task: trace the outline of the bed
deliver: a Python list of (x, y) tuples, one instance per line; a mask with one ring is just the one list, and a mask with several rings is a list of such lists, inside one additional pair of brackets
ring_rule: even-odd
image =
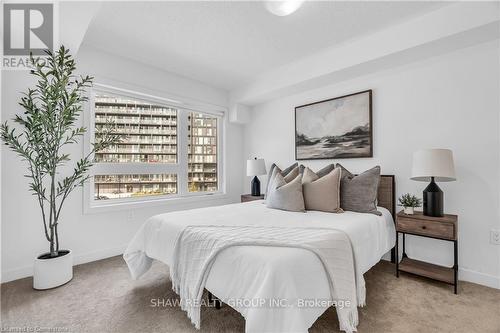
[[(323, 312), (331, 305), (326, 302), (330, 297), (330, 289), (324, 269), (316, 256), (309, 251), (298, 248), (255, 246), (236, 246), (220, 252), (214, 262), (205, 285), (206, 289), (218, 298), (242, 314), (246, 321), (245, 332), (306, 332)], [(355, 259), (363, 274), (380, 261), (382, 257), (393, 250), (395, 243), (395, 230), (393, 217), (395, 212), (394, 176), (381, 176), (378, 197), (378, 207), (383, 216), (363, 213), (347, 212), (338, 214), (310, 211), (305, 213), (291, 212), (267, 208), (262, 201), (257, 201), (161, 214), (150, 218), (140, 229), (130, 243), (124, 255), (133, 278), (137, 279), (149, 269), (153, 260), (158, 260), (169, 266), (173, 263), (175, 241), (186, 226), (199, 225), (241, 226), (246, 225), (282, 227), (334, 228), (343, 231), (349, 236)], [(265, 307), (254, 306), (251, 300), (267, 299), (271, 297), (278, 301), (281, 306)], [(303, 300), (304, 307), (286, 306), (287, 300)]]

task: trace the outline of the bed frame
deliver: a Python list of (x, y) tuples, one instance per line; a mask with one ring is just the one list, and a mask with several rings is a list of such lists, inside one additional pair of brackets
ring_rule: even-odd
[[(380, 180), (378, 191), (378, 205), (385, 208), (390, 211), (393, 218), (394, 222), (396, 221), (396, 198), (395, 179), (395, 175), (381, 175)], [(395, 264), (395, 247), (391, 251), (391, 262)]]

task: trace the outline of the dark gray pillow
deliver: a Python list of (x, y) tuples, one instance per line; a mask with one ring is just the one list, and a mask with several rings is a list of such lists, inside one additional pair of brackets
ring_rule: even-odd
[(341, 196), (341, 208), (344, 210), (365, 213), (371, 213), (377, 215), (382, 215), (382, 213), (377, 210), (376, 202), (377, 203), (378, 188), (380, 180), (380, 167), (377, 166), (358, 175), (354, 175), (351, 173), (341, 165), (337, 163), (336, 167), (342, 169), (342, 173), (340, 190)]
[[(278, 166), (274, 163), (273, 163), (269, 169), (267, 180), (265, 196), (266, 198), (269, 189), (269, 185), (273, 171), (274, 167)], [(291, 165), (282, 171), (281, 170), (281, 174), (285, 177), (295, 168), (298, 166), (298, 162), (295, 162), (295, 163)]]
[[(317, 172), (314, 173), (320, 178), (328, 174), (335, 169), (335, 164), (329, 164)], [(300, 165), (299, 169), (299, 173), (303, 175), (306, 166), (302, 165)]]

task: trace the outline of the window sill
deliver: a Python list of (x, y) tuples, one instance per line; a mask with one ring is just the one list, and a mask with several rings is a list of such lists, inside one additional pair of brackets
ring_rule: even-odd
[(162, 198), (146, 200), (141, 200), (125, 202), (119, 202), (106, 204), (90, 205), (84, 205), (84, 214), (94, 214), (110, 212), (127, 210), (158, 206), (162, 206), (168, 209), (173, 208), (184, 208), (184, 205), (188, 205), (193, 203), (206, 202), (229, 199), (229, 195), (225, 193), (214, 193), (212, 194), (184, 196), (180, 196), (169, 198)]

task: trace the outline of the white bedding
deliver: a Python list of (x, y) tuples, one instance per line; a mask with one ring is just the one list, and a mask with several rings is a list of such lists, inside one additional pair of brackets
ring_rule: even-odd
[[(303, 307), (265, 307), (245, 306), (253, 299), (312, 300), (330, 300), (329, 284), (323, 267), (318, 258), (311, 252), (304, 249), (254, 246), (239, 246), (224, 250), (217, 256), (207, 281), (206, 288), (219, 298), (224, 300), (246, 318), (246, 332), (305, 332), (329, 306), (321, 304)], [(152, 258), (171, 265), (175, 242), (181, 231), (188, 225), (256, 225), (290, 227), (332, 228), (344, 231), (350, 237), (356, 262), (363, 274), (379, 261), (395, 244), (395, 232), (393, 220), (388, 210), (378, 207), (383, 216), (350, 212), (338, 214), (310, 211), (303, 213), (290, 212), (266, 208), (260, 200), (252, 202), (175, 212), (154, 216), (147, 221), (136, 234), (125, 252), (124, 257), (134, 278), (138, 278), (150, 268)], [(240, 304), (238, 300), (245, 300), (244, 304)]]

